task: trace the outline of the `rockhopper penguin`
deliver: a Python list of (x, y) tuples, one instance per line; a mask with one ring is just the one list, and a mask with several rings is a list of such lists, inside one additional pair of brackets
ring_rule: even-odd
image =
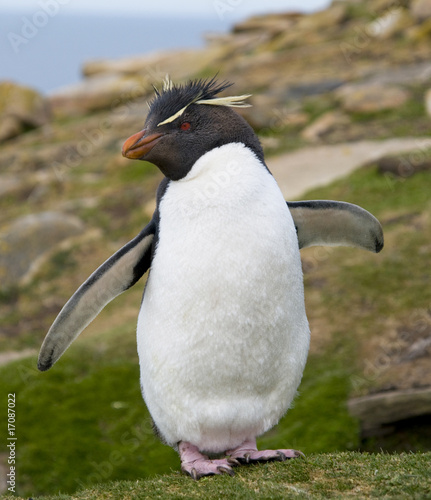
[(55, 363), (70, 344), (110, 301), (133, 285), (150, 269), (138, 321), (137, 336), (143, 396), (159, 433), (165, 442), (179, 451), (182, 470), (194, 478), (221, 473), (233, 474), (233, 467), (241, 464), (298, 457), (302, 453), (289, 449), (257, 451), (256, 437), (273, 427), (290, 407), (300, 382), (309, 349), (309, 328), (304, 305), (303, 281), (299, 249), (311, 245), (334, 245), (357, 246), (377, 253), (383, 246), (382, 229), (377, 219), (360, 207), (343, 202), (325, 201), (286, 202), (265, 163), (262, 148), (252, 128), (231, 108), (245, 105), (247, 96), (216, 97), (232, 84), (213, 79), (192, 81), (184, 85), (175, 85), (167, 78), (151, 103), (144, 129), (128, 138), (123, 147), (124, 157), (153, 162), (165, 176), (157, 191), (157, 207), (151, 220), (142, 232), (101, 265), (75, 293), (56, 318), (42, 345), (38, 366), (40, 370), (47, 370)]

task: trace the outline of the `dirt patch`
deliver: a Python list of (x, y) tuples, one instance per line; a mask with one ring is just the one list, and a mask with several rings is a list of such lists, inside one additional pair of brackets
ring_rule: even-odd
[(0, 353), (0, 366), (3, 366), (13, 361), (15, 361), (26, 358), (30, 356), (37, 354), (37, 350), (33, 349), (25, 349), (21, 351), (12, 351)]

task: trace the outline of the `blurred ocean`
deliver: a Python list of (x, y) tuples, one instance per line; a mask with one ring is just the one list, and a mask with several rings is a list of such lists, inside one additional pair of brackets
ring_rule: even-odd
[(54, 16), (19, 13), (15, 14), (0, 12), (0, 80), (7, 79), (36, 88), (44, 93), (48, 93), (62, 86), (77, 82), (81, 79), (80, 69), (84, 61), (95, 59), (117, 58), (141, 54), (160, 50), (184, 48), (196, 48), (204, 45), (204, 34), (210, 32), (225, 32), (229, 26), (215, 17), (206, 19), (188, 18), (176, 19), (172, 18), (118, 17), (101, 17), (94, 15), (63, 15), (59, 14)]

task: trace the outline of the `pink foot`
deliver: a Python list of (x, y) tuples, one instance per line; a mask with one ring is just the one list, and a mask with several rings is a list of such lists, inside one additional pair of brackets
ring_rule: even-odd
[(241, 464), (249, 464), (258, 462), (279, 461), (284, 461), (291, 458), (305, 457), (303, 453), (299, 451), (290, 449), (267, 450), (257, 451), (256, 440), (248, 440), (235, 449), (226, 451), (226, 455), (228, 455), (232, 464), (234, 459)]
[(189, 474), (194, 480), (197, 480), (204, 476), (224, 474), (234, 475), (234, 471), (232, 469), (228, 459), (222, 459), (210, 460), (209, 457), (200, 453), (197, 447), (187, 442), (179, 442), (179, 450), (181, 461), (181, 470), (185, 473)]

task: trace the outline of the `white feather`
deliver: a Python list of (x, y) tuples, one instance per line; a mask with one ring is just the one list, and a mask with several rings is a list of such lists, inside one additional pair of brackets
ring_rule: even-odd
[[(192, 104), (203, 104), (224, 106), (231, 107), (251, 107), (251, 105), (243, 102), (244, 100), (251, 96), (251, 93), (247, 95), (235, 96), (229, 96), (203, 100), (205, 99), (196, 100), (191, 102), (182, 108), (177, 112), (171, 116), (156, 125), (158, 126), (173, 122), (173, 121), (184, 113), (188, 106)], [(164, 85), (164, 90), (172, 88), (172, 82), (170, 82), (170, 86)]]
[(275, 425), (291, 404), (302, 376), (309, 346), (309, 329), (305, 312), (301, 264), (294, 225), (284, 199), (274, 179), (251, 151), (242, 144), (228, 144), (210, 151), (199, 159), (185, 178), (170, 184), (160, 203), (159, 239), (139, 316), (137, 333), (143, 395), (157, 427), (168, 443), (174, 447), (179, 441), (189, 441), (203, 450), (214, 452), (224, 451), (260, 434)]
[(171, 91), (174, 86), (173, 82), (168, 74), (166, 74), (164, 79), (163, 82), (163, 91)]
[(182, 115), (190, 104), (188, 104), (173, 115), (169, 117), (156, 125), (159, 126), (169, 123), (173, 122), (175, 119)]
[(246, 95), (236, 96), (229, 96), (210, 99), (196, 101), (196, 104), (200, 104), (217, 105), (232, 107), (251, 107), (251, 105), (242, 101), (247, 98), (251, 97), (251, 93)]

